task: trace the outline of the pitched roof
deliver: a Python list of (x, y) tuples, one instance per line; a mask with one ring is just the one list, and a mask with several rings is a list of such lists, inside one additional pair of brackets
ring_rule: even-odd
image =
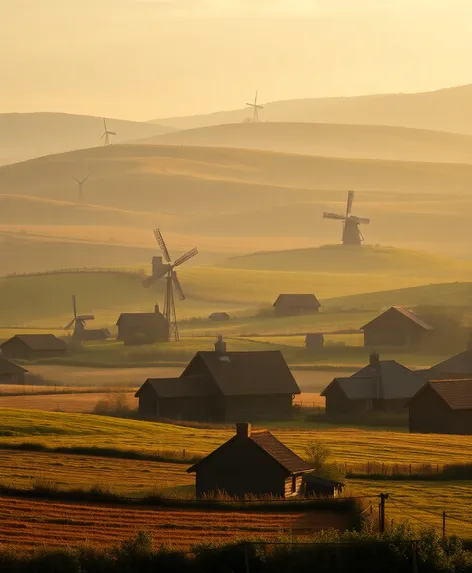
[(423, 330), (428, 331), (433, 330), (433, 327), (428, 324), (412, 312), (408, 310), (401, 306), (392, 306), (392, 307), (363, 326), (361, 330), (371, 325), (383, 317), (388, 313), (390, 313), (393, 311), (398, 313), (414, 323)]
[(154, 390), (157, 396), (161, 398), (173, 398), (188, 397), (209, 396), (215, 394), (215, 389), (211, 383), (204, 377), (196, 376), (190, 376), (178, 378), (169, 378), (147, 379), (146, 381), (136, 393), (135, 397), (139, 397), (146, 385), (150, 385)]
[(318, 308), (322, 305), (320, 303), (314, 294), (280, 294), (273, 305), (275, 307), (279, 306), (289, 308)]
[(161, 324), (166, 321), (165, 317), (160, 313), (151, 312), (153, 313), (122, 313), (118, 319), (116, 325), (120, 326), (133, 327), (144, 327), (154, 326), (157, 324)]
[(442, 362), (436, 365), (431, 368), (432, 373), (437, 372), (441, 373), (442, 372), (452, 374), (472, 374), (472, 351), (467, 350)]
[(23, 372), (27, 372), (29, 371), (16, 364), (0, 356), (0, 374), (15, 374)]
[(201, 359), (210, 375), (216, 383), (220, 391), (226, 396), (249, 395), (263, 395), (300, 394), (300, 390), (284, 358), (280, 351), (265, 351), (231, 352), (222, 353), (205, 351), (197, 353), (181, 376), (186, 377), (188, 371), (192, 370), (196, 360)]
[(58, 338), (52, 334), (23, 334), (19, 335), (16, 335), (1, 344), (0, 348), (7, 346), (12, 341), (16, 339), (21, 341), (32, 350), (36, 351), (47, 350), (65, 350), (67, 347), (65, 341)]
[(296, 454), (282, 443), (272, 434), (267, 430), (261, 430), (255, 431), (253, 430), (248, 438), (241, 438), (236, 435), (187, 470), (188, 473), (194, 472), (200, 464), (204, 464), (208, 458), (216, 456), (222, 450), (227, 447), (235, 441), (243, 439), (251, 442), (255, 444), (280, 465), (289, 473), (302, 473), (314, 470), (312, 466), (302, 459)]
[(345, 485), (344, 482), (340, 482), (338, 481), (320, 477), (314, 474), (310, 473), (304, 475), (303, 479), (306, 483), (314, 485), (318, 485), (322, 487), (342, 487)]
[[(441, 397), (452, 410), (472, 410), (472, 379), (462, 379), (460, 380), (445, 380), (428, 382), (425, 387), (429, 387)], [(423, 391), (419, 391), (412, 399), (410, 403), (416, 399)]]

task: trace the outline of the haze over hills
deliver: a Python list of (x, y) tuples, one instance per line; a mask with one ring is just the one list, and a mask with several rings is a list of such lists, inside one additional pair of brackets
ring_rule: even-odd
[(277, 122), (254, 122), (220, 125), (177, 131), (139, 141), (139, 143), (203, 146), (215, 147), (220, 146), (237, 148), (260, 149), (280, 152), (306, 154), (329, 157), (361, 158), (412, 161), (472, 163), (472, 137), (444, 132), (388, 126)]
[[(0, 165), (8, 164), (46, 155), (103, 145), (103, 140), (100, 139), (104, 131), (103, 118), (81, 115), (76, 115), (60, 113), (8, 113), (0, 115)], [(141, 122), (126, 121), (117, 119), (107, 119), (107, 125), (109, 130), (117, 133), (111, 138), (113, 143), (119, 143), (132, 139), (155, 136), (172, 130), (172, 128)]]
[[(304, 122), (394, 126), (443, 131), (472, 135), (472, 85), (463, 86), (422, 93), (404, 94), (385, 94), (350, 97), (318, 98), (267, 102), (260, 116), (262, 121), (289, 122)], [(208, 114), (152, 120), (152, 123), (171, 126), (180, 129), (190, 129), (200, 127), (243, 122), (251, 116), (251, 110), (245, 108)]]

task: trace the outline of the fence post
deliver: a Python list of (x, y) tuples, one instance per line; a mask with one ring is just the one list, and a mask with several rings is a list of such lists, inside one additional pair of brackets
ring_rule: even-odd
[(443, 511), (442, 518), (442, 534), (443, 540), (446, 536), (446, 511)]
[(245, 543), (243, 547), (244, 549), (244, 557), (245, 569), (245, 573), (250, 573), (249, 560), (249, 553), (248, 551), (249, 543)]
[(417, 541), (412, 541), (412, 572), (414, 573), (418, 573), (417, 554)]
[(385, 530), (385, 502), (387, 498), (388, 500), (389, 495), (384, 493), (381, 493), (379, 497), (380, 497), (379, 512), (379, 532), (384, 534)]

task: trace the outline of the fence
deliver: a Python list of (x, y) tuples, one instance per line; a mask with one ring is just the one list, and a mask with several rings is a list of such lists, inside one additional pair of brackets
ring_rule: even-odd
[(78, 274), (86, 273), (95, 274), (124, 274), (136, 276), (145, 276), (146, 272), (142, 269), (130, 268), (118, 268), (84, 267), (80, 268), (59, 269), (46, 271), (25, 273), (12, 273), (5, 276), (5, 278), (20, 278), (27, 277), (44, 276), (62, 274), (69, 274), (73, 273)]

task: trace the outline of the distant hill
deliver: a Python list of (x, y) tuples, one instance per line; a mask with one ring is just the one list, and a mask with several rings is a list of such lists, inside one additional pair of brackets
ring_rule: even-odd
[[(104, 131), (103, 119), (97, 117), (56, 113), (12, 113), (8, 114), (0, 114), (0, 166), (51, 154), (103, 145), (103, 140), (100, 139)], [(113, 143), (119, 143), (132, 139), (156, 136), (171, 131), (172, 128), (153, 124), (112, 119), (107, 119), (107, 126), (110, 131), (114, 131), (118, 135), (110, 137)], [(81, 177), (81, 172), (75, 175)]]
[(221, 146), (239, 148), (259, 149), (289, 153), (298, 153), (330, 157), (361, 158), (414, 161), (472, 163), (472, 137), (436, 131), (384, 126), (275, 122), (260, 122), (219, 125), (174, 132), (140, 141), (139, 143), (205, 146)]
[[(279, 122), (307, 122), (370, 125), (385, 125), (444, 131), (472, 135), (472, 84), (430, 92), (410, 94), (387, 94), (347, 97), (304, 99), (271, 102), (266, 103), (260, 117), (262, 121)], [(200, 115), (153, 120), (157, 124), (168, 125), (180, 129), (189, 129), (207, 126), (243, 122), (251, 116), (248, 108)]]

